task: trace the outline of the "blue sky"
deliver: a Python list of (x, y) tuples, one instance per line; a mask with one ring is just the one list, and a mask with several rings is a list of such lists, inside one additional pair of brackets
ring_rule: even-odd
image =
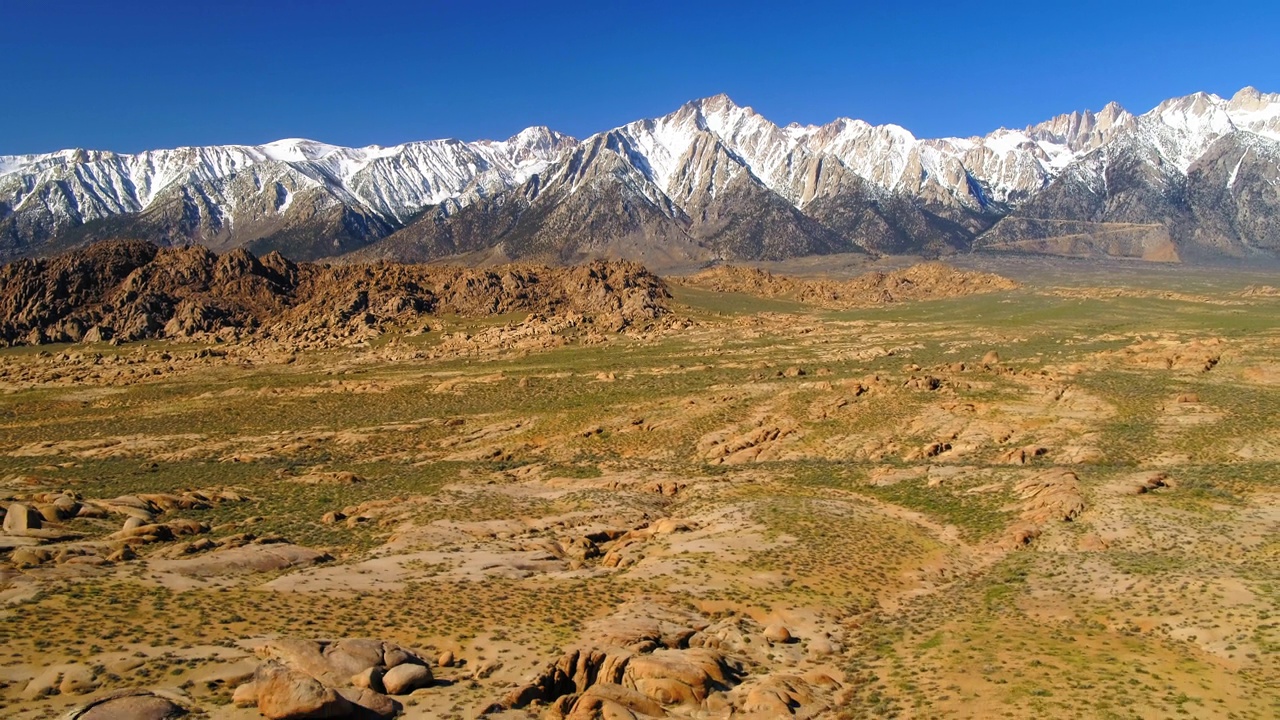
[(1139, 113), (1167, 97), (1202, 90), (1228, 95), (1245, 85), (1280, 93), (1280, 9), (1264, 3), (1134, 3), (1081, 0), (1044, 9), (1031, 2), (860, 3), (742, 2), (346, 2), (274, 0), (200, 2), (0, 0), (0, 56), (7, 63), (0, 117), (0, 155), (82, 147), (125, 151), (196, 144), (259, 143), (286, 137), (306, 137), (343, 145), (389, 144), (437, 137), (502, 138), (537, 123), (579, 136), (671, 111), (689, 99), (724, 92), (777, 122), (823, 123), (841, 115), (900, 124), (922, 137), (981, 134), (1000, 126), (1020, 127), (1072, 109), (1099, 108), (1112, 99)]

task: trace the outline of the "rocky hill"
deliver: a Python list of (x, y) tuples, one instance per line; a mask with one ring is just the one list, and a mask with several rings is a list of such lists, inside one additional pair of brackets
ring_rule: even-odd
[(48, 259), (26, 259), (0, 267), (0, 344), (153, 339), (157, 338), (231, 339), (254, 335), (276, 338), (304, 338), (319, 343), (363, 339), (392, 326), (405, 326), (432, 315), (484, 316), (511, 313), (575, 313), (608, 330), (619, 330), (656, 319), (665, 312), (668, 293), (663, 282), (640, 265), (626, 262), (600, 262), (562, 268), (516, 265), (488, 269), (384, 263), (335, 265), (292, 262), (276, 252), (259, 257), (241, 248), (219, 256), (204, 247), (164, 248), (138, 240), (100, 243)]
[(833, 309), (840, 309), (912, 300), (922, 300), (961, 296), (1006, 290), (1018, 287), (1016, 282), (996, 274), (959, 270), (943, 263), (931, 262), (889, 272), (872, 272), (846, 280), (801, 278), (779, 275), (763, 270), (740, 266), (720, 266), (690, 276), (673, 278), (677, 284), (723, 292), (741, 293), (771, 298), (782, 298)]

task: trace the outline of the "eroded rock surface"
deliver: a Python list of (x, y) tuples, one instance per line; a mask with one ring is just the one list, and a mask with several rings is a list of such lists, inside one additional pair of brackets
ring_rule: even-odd
[(320, 344), (360, 341), (433, 314), (489, 315), (513, 312), (570, 313), (595, 318), (610, 332), (651, 321), (666, 312), (667, 291), (661, 280), (635, 263), (603, 262), (568, 268), (513, 266), (495, 270), (379, 263), (338, 265), (295, 263), (274, 252), (259, 258), (241, 248), (219, 256), (202, 247), (166, 248), (135, 241), (103, 242), (49, 259), (17, 261), (0, 268), (0, 343), (17, 344), (169, 338), (238, 339), (254, 335)]

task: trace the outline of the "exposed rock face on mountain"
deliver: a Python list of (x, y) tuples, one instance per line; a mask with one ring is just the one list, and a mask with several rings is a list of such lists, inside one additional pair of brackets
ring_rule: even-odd
[[(978, 249), (1007, 250), (1079, 256), (1120, 256), (1162, 261), (1194, 260), (1221, 257), (1275, 257), (1276, 247), (1268, 208), (1276, 208), (1277, 158), (1280, 154), (1280, 95), (1265, 95), (1246, 87), (1228, 101), (1205, 93), (1169, 100), (1139, 118), (1109, 120), (1110, 135), (1097, 136), (1098, 147), (1069, 165), (1040, 192), (1029, 197), (976, 242)], [(1062, 132), (1071, 133), (1069, 121)]]
[(558, 163), (511, 192), (479, 200), (453, 214), (441, 207), (355, 256), (420, 261), (452, 255), (473, 253), (500, 260), (528, 258), (557, 263), (574, 262), (594, 257), (630, 258), (657, 265), (701, 260), (707, 253), (687, 232), (688, 219), (667, 197), (622, 157), (616, 137), (599, 136), (573, 150)]
[(968, 247), (976, 231), (987, 227), (991, 220), (959, 210), (953, 212), (957, 220), (941, 216), (904, 195), (882, 193), (834, 158), (823, 158), (813, 162), (819, 165), (814, 174), (817, 191), (811, 202), (805, 206), (805, 212), (827, 228), (856, 246), (875, 252), (891, 253), (920, 252), (939, 254)]
[(483, 270), (446, 266), (412, 266), (389, 264), (331, 266), (291, 262), (276, 252), (259, 258), (241, 248), (220, 256), (202, 247), (165, 249), (140, 241), (103, 242), (47, 260), (22, 260), (0, 268), (0, 344), (80, 341), (131, 340), (155, 337), (234, 338), (252, 334), (278, 338), (309, 337), (321, 342), (363, 339), (387, 327), (409, 323), (424, 315), (449, 313), (470, 316), (517, 312), (574, 313), (602, 320), (611, 330), (647, 322), (664, 313), (668, 291), (659, 279), (637, 264), (600, 262), (567, 268), (515, 266)]
[(1029, 128), (1026, 134), (1034, 140), (1045, 141), (1064, 146), (1074, 152), (1086, 152), (1094, 150), (1110, 141), (1119, 132), (1132, 129), (1137, 118), (1112, 101), (1096, 114), (1089, 110), (1061, 115)]
[(1231, 254), (1276, 253), (1280, 248), (1280, 171), (1280, 144), (1248, 133), (1232, 133), (1217, 140), (1188, 170), (1187, 201), (1196, 222), (1184, 231), (1190, 234), (1194, 247)]
[(1163, 153), (1153, 137), (1135, 133), (1113, 140), (1066, 169), (1050, 185), (1023, 204), (978, 241), (983, 248), (1086, 257), (1100, 255), (1139, 258), (1149, 260), (1177, 261), (1180, 257), (1170, 230), (1189, 225), (1193, 220), (1185, 201), (1186, 177)]
[(143, 237), (164, 245), (203, 244), (218, 252), (244, 246), (257, 254), (277, 250), (296, 261), (343, 255), (411, 261), (463, 255), (473, 260), (535, 259), (559, 264), (600, 257), (634, 259), (656, 267), (714, 260), (770, 259), (859, 250), (940, 255), (971, 249), (1178, 261), (1231, 257), (1274, 257), (1277, 251), (1270, 227), (1280, 148), (1280, 96), (1245, 88), (1229, 100), (1203, 93), (1168, 100), (1139, 117), (1112, 103), (1100, 110), (1065, 114), (1021, 130), (999, 129), (983, 137), (919, 139), (901, 127), (841, 118), (822, 126), (778, 125), (722, 95), (691, 102), (666, 116), (633, 122), (579, 142), (544, 128), (531, 128), (503, 142), (432, 141), (391, 147), (342, 148), (304, 140), (287, 140), (256, 147), (230, 146), (151, 151), (133, 155), (77, 150), (41, 155), (0, 157), (0, 259), (44, 255), (102, 238)]

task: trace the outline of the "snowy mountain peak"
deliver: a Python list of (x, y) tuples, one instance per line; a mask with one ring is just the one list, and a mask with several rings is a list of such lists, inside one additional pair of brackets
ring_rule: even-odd
[(1235, 93), (1229, 101), (1214, 94), (1199, 92), (1189, 95), (1164, 101), (1144, 117), (1155, 116), (1167, 124), (1187, 128), (1197, 127), (1211, 129), (1221, 133), (1237, 128), (1257, 132), (1259, 128), (1266, 129), (1270, 121), (1280, 116), (1280, 94), (1265, 94), (1248, 85)]
[(525, 129), (504, 141), (479, 141), (471, 145), (489, 149), (512, 162), (524, 177), (541, 170), (549, 162), (577, 143), (575, 139), (544, 126), (534, 126)]
[(748, 107), (744, 107), (737, 104), (725, 92), (711, 96), (694, 100), (686, 105), (697, 109), (705, 115), (718, 115), (743, 111), (754, 114), (754, 110)]
[(1280, 95), (1265, 95), (1248, 86), (1236, 93), (1230, 101), (1213, 94), (1201, 92), (1166, 100), (1138, 119), (1154, 146), (1183, 173), (1220, 137), (1242, 130), (1273, 139), (1280, 139)]
[(526, 148), (538, 147), (543, 148), (551, 148), (557, 144), (568, 141), (572, 142), (573, 138), (553, 130), (546, 126), (532, 126), (521, 131), (507, 140), (508, 144)]
[(1280, 93), (1262, 93), (1252, 87), (1245, 87), (1236, 93), (1226, 105), (1227, 110), (1237, 127), (1273, 139), (1280, 140)]
[(343, 148), (307, 139), (297, 138), (279, 140), (261, 145), (257, 149), (261, 150), (268, 159), (286, 162), (305, 162), (319, 160)]
[(1202, 92), (1198, 92), (1178, 98), (1172, 98), (1161, 103), (1142, 117), (1156, 119), (1164, 125), (1189, 133), (1210, 133), (1223, 134), (1235, 129), (1225, 107), (1226, 102), (1219, 96)]
[(1280, 102), (1280, 94), (1273, 94), (1265, 95), (1252, 86), (1246, 86), (1235, 93), (1229, 102), (1229, 106), (1232, 110), (1243, 111), (1257, 111), (1271, 103)]

